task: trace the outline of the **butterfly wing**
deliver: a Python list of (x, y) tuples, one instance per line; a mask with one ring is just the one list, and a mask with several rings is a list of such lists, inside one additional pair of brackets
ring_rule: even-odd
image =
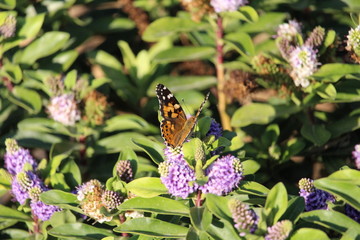
[(164, 139), (166, 144), (172, 147), (176, 147), (180, 144), (176, 137), (182, 130), (187, 120), (186, 116), (180, 104), (168, 88), (161, 84), (158, 84), (156, 88), (156, 93), (159, 101), (160, 111), (163, 118), (160, 125), (162, 136)]

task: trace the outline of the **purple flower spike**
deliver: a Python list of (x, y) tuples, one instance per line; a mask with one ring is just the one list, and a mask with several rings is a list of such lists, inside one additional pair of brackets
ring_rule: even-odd
[(30, 206), (34, 215), (35, 215), (40, 219), (43, 221), (45, 221), (49, 220), (54, 213), (61, 210), (59, 207), (52, 205), (48, 205), (44, 203), (41, 201), (37, 201), (35, 202), (31, 202)]
[(283, 221), (278, 222), (274, 225), (270, 227), (267, 228), (267, 233), (265, 237), (265, 240), (283, 240), (287, 239), (293, 227), (291, 221), (287, 220), (283, 220)]
[(355, 160), (355, 162), (356, 168), (360, 170), (360, 144), (356, 144), (358, 145), (355, 145), (355, 148), (353, 152), (352, 153), (353, 157)]
[(211, 119), (211, 123), (210, 128), (206, 135), (207, 136), (213, 135), (217, 139), (222, 136), (222, 128), (220, 124), (218, 123), (213, 119)]
[(210, 193), (220, 195), (226, 194), (232, 191), (239, 183), (243, 178), (242, 168), (240, 160), (230, 154), (219, 159), (209, 166), (206, 170), (206, 176), (208, 176), (208, 181), (205, 185), (198, 187), (204, 193)]
[(316, 189), (313, 184), (313, 180), (305, 178), (302, 178), (299, 182), (300, 192), (299, 192), (301, 197), (302, 196), (305, 200), (305, 210), (308, 211), (316, 210), (321, 209), (328, 209), (328, 205), (327, 202), (334, 202), (334, 197), (329, 193), (319, 189)]
[(198, 185), (194, 183), (196, 179), (194, 170), (190, 168), (190, 167), (183, 157), (182, 153), (179, 154), (173, 153), (166, 147), (165, 154), (167, 160), (159, 165), (159, 171), (161, 176), (161, 180), (168, 190), (170, 194), (174, 196), (184, 198), (184, 199), (188, 197), (188, 195), (196, 191)]
[(15, 139), (6, 139), (5, 143), (6, 147), (6, 152), (4, 157), (5, 161), (5, 167), (8, 171), (10, 174), (15, 175), (23, 171), (24, 165), (27, 164), (31, 165), (33, 169), (37, 169), (37, 164), (35, 159), (30, 154), (29, 150), (19, 147)]
[(80, 111), (78, 110), (76, 100), (74, 95), (72, 94), (62, 94), (64, 95), (57, 96), (51, 99), (51, 101), (49, 105), (48, 106), (48, 111), (51, 118), (67, 126), (74, 126), (76, 121), (80, 120)]
[(359, 211), (351, 206), (352, 205), (346, 204), (345, 205), (345, 214), (357, 222), (360, 223), (360, 211)]

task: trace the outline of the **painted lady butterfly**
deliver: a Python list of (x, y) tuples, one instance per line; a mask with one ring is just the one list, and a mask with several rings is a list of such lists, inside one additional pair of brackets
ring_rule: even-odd
[(195, 116), (191, 116), (190, 118), (187, 118), (180, 104), (168, 88), (161, 84), (158, 84), (156, 88), (156, 93), (159, 101), (160, 111), (163, 118), (160, 125), (162, 136), (164, 138), (166, 145), (175, 148), (182, 145), (185, 140), (191, 133), (196, 123), (198, 117), (204, 105), (208, 98), (210, 93), (207, 94), (205, 98), (197, 112)]

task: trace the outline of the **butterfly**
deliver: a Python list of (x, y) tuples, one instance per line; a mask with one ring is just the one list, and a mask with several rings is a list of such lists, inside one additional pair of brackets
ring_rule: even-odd
[(159, 106), (161, 114), (163, 118), (160, 125), (162, 136), (165, 141), (166, 145), (175, 148), (182, 145), (193, 129), (204, 105), (208, 98), (210, 93), (207, 94), (205, 98), (197, 112), (194, 116), (187, 118), (183, 109), (178, 101), (168, 88), (162, 84), (158, 84), (156, 88), (156, 92), (159, 102)]

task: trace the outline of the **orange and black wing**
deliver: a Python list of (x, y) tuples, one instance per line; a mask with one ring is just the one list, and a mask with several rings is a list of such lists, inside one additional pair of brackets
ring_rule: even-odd
[(176, 147), (179, 143), (177, 143), (175, 137), (183, 128), (187, 119), (185, 114), (180, 104), (168, 88), (161, 84), (158, 84), (156, 88), (156, 92), (159, 102), (160, 111), (163, 118), (160, 125), (162, 135), (167, 145), (172, 147)]

